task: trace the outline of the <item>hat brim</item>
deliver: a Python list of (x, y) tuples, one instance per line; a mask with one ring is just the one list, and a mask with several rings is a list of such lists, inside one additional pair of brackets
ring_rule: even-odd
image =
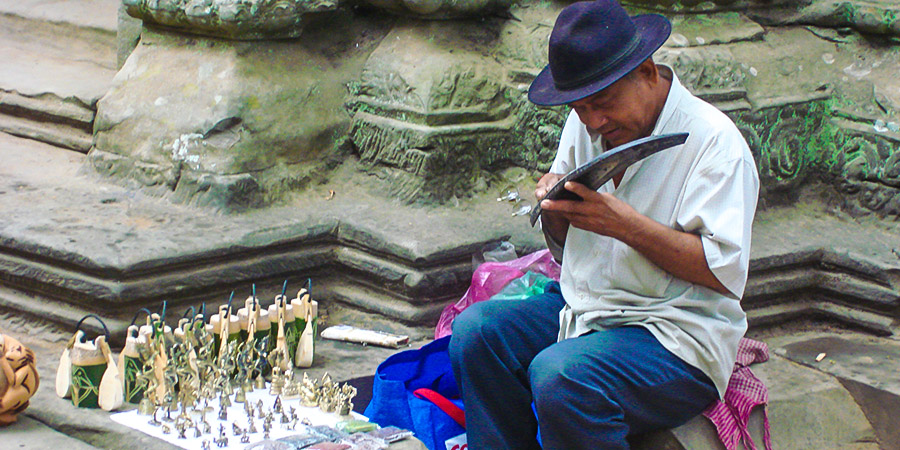
[(528, 97), (531, 102), (540, 106), (553, 106), (567, 104), (597, 93), (622, 78), (637, 67), (665, 43), (671, 32), (671, 24), (668, 19), (663, 16), (655, 14), (648, 14), (631, 17), (641, 37), (639, 45), (620, 67), (604, 76), (585, 85), (569, 90), (561, 90), (557, 88), (552, 76), (549, 65), (540, 72), (529, 88)]

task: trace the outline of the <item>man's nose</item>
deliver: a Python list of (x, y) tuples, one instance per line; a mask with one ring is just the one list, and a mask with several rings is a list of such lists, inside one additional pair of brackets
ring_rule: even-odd
[(596, 130), (600, 129), (608, 122), (608, 118), (603, 114), (598, 111), (589, 111), (580, 117), (582, 121), (588, 128)]

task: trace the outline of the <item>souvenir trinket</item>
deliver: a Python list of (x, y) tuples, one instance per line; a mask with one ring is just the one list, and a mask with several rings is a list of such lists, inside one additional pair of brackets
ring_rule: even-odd
[(367, 432), (373, 436), (384, 440), (388, 443), (393, 443), (414, 435), (412, 431), (399, 428), (395, 426), (389, 426)]
[(306, 368), (313, 366), (315, 347), (314, 340), (317, 329), (317, 318), (318, 302), (311, 300), (311, 279), (308, 280), (307, 287), (299, 291), (296, 298), (291, 301), (296, 319), (295, 322), (296, 329), (300, 334), (294, 355), (294, 362), (297, 367)]
[(307, 433), (308, 434), (299, 434), (280, 438), (276, 441), (285, 443), (290, 445), (294, 448), (306, 448), (312, 445), (322, 442), (326, 439), (323, 435)]
[(247, 446), (244, 450), (295, 450), (300, 447), (298, 447), (282, 442), (270, 440), (263, 440)]
[(118, 362), (118, 366), (122, 373), (123, 393), (123, 398), (125, 402), (132, 403), (139, 403), (143, 398), (143, 391), (144, 387), (138, 378), (142, 372), (144, 364), (139, 347), (145, 347), (149, 345), (147, 337), (149, 333), (141, 334), (139, 328), (135, 323), (140, 313), (146, 313), (146, 323), (149, 329), (152, 313), (145, 308), (141, 308), (132, 321), (131, 325), (127, 328), (125, 345), (119, 356)]
[[(62, 354), (57, 372), (57, 394), (63, 398), (71, 396), (73, 404), (78, 407), (96, 408), (101, 407), (105, 410), (110, 411), (119, 407), (124, 399), (122, 387), (122, 380), (108, 344), (109, 332), (102, 320), (96, 315), (88, 314), (78, 322), (75, 333)], [(102, 326), (105, 334), (97, 336), (93, 341), (86, 340), (85, 334), (80, 328), (87, 318), (95, 318)]]
[(39, 377), (35, 365), (34, 355), (32, 351), (10, 336), (0, 334), (0, 425), (7, 425), (17, 421), (17, 415), (28, 407), (30, 398), (34, 395), (39, 385)]

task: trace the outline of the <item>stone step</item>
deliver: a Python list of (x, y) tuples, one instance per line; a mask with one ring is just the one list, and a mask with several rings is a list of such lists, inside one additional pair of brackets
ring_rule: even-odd
[(12, 134), (83, 152), (90, 150), (93, 124), (97, 101), (109, 90), (117, 67), (116, 29), (118, 1), (105, 0), (72, 0), (50, 3), (30, 0), (19, 2), (1, 2), (0, 7), (0, 60), (5, 61), (0, 67), (0, 130)]
[[(75, 127), (52, 121), (45, 121), (8, 114), (0, 100), (0, 130), (13, 135), (48, 143), (54, 145), (86, 153), (91, 148), (92, 137), (90, 132), (85, 132), (82, 127)], [(90, 125), (90, 122), (83, 125)]]
[(4, 429), (3, 434), (4, 447), (10, 449), (38, 450), (52, 448), (63, 448), (73, 450), (91, 450), (97, 448), (84, 442), (61, 433), (36, 420), (29, 417), (22, 416), (18, 418), (17, 422)]
[(82, 29), (90, 29), (102, 31), (115, 35), (117, 28), (117, 10), (120, 0), (59, 0), (55, 1), (39, 0), (19, 0), (15, 1), (0, 2), (0, 15), (14, 16), (41, 22), (47, 22), (59, 24), (65, 24)]

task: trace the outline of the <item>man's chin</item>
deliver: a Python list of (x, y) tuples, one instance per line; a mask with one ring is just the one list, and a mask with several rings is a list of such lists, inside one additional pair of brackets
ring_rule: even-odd
[(616, 129), (612, 131), (602, 135), (608, 143), (613, 147), (617, 147), (627, 143), (635, 139), (633, 139), (628, 137), (626, 133), (621, 129)]

